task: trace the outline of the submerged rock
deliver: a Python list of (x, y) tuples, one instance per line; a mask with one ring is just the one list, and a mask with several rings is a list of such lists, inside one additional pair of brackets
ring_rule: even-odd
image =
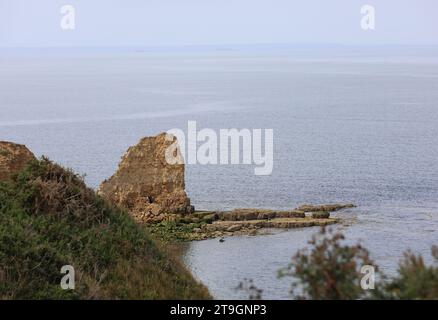
[(307, 212), (331, 212), (336, 211), (347, 208), (352, 208), (356, 206), (353, 204), (333, 204), (313, 205), (306, 204), (297, 208), (297, 210)]
[[(325, 226), (337, 223), (339, 219), (330, 217), (330, 212), (346, 208), (355, 207), (351, 204), (328, 204), (324, 205), (306, 205), (294, 210), (276, 210), (249, 208), (236, 209), (229, 211), (219, 211), (215, 212), (209, 211), (205, 211), (195, 212), (192, 216), (201, 218), (203, 222), (207, 222), (202, 228), (202, 236), (197, 239), (204, 239), (213, 237), (239, 235), (254, 235), (261, 234), (262, 231), (276, 228), (281, 229), (302, 228), (320, 226)], [(306, 216), (306, 212), (311, 212), (311, 215)]]
[(207, 231), (222, 232), (228, 232), (235, 233), (248, 234), (252, 230), (256, 229), (269, 228), (279, 228), (283, 229), (300, 228), (318, 226), (324, 226), (336, 223), (337, 221), (336, 219), (328, 218), (313, 218), (308, 217), (304, 218), (275, 218), (271, 220), (257, 220), (235, 221), (216, 221), (209, 225), (205, 227)]
[(326, 219), (330, 218), (330, 212), (326, 211), (319, 211), (315, 212), (312, 212), (312, 218), (317, 219)]
[(151, 221), (155, 222), (164, 220), (173, 214), (183, 215), (194, 211), (194, 207), (190, 205), (190, 200), (185, 192), (184, 169), (184, 164), (169, 164), (166, 160), (166, 150), (172, 145), (177, 145), (176, 138), (172, 136), (168, 140), (166, 132), (156, 136), (143, 138), (138, 144), (129, 148), (123, 157), (115, 174), (100, 185), (98, 191), (100, 195), (113, 203), (126, 209), (139, 221)]
[(25, 146), (20, 144), (11, 143), (11, 142), (0, 141), (0, 182), (9, 179), (15, 173), (16, 173), (25, 167), (28, 162), (35, 159), (35, 157), (31, 151)]
[(304, 218), (306, 214), (302, 211), (297, 210), (281, 211), (264, 209), (242, 208), (240, 209), (235, 209), (231, 211), (224, 211), (216, 213), (219, 219), (225, 221), (239, 221), (262, 220), (268, 220), (276, 218)]

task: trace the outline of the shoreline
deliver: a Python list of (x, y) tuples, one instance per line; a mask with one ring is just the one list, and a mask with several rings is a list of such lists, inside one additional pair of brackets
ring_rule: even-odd
[(325, 204), (323, 205), (303, 205), (293, 210), (285, 211), (280, 211), (264, 209), (253, 209), (247, 208), (228, 211), (196, 211), (190, 214), (181, 216), (173, 215), (166, 220), (155, 223), (148, 223), (144, 225), (150, 232), (166, 242), (176, 242), (199, 241), (214, 238), (219, 238), (243, 235), (255, 236), (264, 234), (267, 229), (281, 229), (285, 230), (290, 229), (305, 228), (318, 226), (322, 227), (338, 223), (342, 220), (338, 218), (329, 217), (332, 212), (355, 207), (353, 204)]

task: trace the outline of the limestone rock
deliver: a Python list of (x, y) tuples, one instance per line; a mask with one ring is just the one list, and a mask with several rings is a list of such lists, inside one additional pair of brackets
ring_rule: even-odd
[(305, 204), (297, 208), (297, 210), (307, 212), (331, 212), (336, 211), (347, 208), (352, 208), (356, 206), (353, 204), (334, 204), (314, 205)]
[(326, 219), (330, 218), (330, 212), (326, 211), (315, 211), (317, 212), (312, 212), (312, 218), (317, 219)]
[(235, 209), (231, 211), (225, 211), (217, 213), (220, 220), (227, 221), (239, 221), (262, 220), (268, 220), (276, 218), (304, 218), (306, 214), (302, 211), (295, 210), (283, 211), (278, 211), (265, 209), (243, 208)]
[(184, 172), (184, 164), (169, 164), (166, 160), (165, 153), (168, 147), (178, 145), (175, 136), (170, 140), (166, 139), (166, 132), (156, 136), (143, 138), (138, 144), (129, 148), (123, 157), (115, 174), (99, 186), (98, 194), (115, 204), (126, 209), (139, 221), (150, 221), (155, 222), (164, 220), (173, 214), (185, 214), (194, 210), (185, 191)]
[(9, 179), (15, 173), (21, 170), (27, 163), (36, 158), (33, 154), (26, 146), (9, 142), (0, 141), (0, 182)]
[(314, 218), (307, 217), (305, 218), (275, 218), (271, 220), (257, 220), (235, 221), (216, 221), (211, 224), (206, 226), (206, 230), (213, 232), (221, 231), (224, 232), (239, 232), (245, 230), (267, 228), (281, 228), (283, 229), (300, 228), (318, 226), (324, 226), (332, 224), (337, 223), (337, 219), (321, 218), (316, 219)]
[(234, 224), (230, 226), (225, 230), (229, 232), (234, 232), (238, 231), (242, 229), (242, 225), (236, 224)]

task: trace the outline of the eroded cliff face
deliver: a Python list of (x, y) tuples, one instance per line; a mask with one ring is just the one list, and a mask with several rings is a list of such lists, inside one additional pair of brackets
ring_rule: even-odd
[(154, 137), (143, 138), (138, 144), (129, 148), (123, 157), (115, 174), (101, 184), (98, 191), (100, 195), (113, 203), (126, 209), (133, 215), (136, 220), (144, 222), (155, 222), (167, 219), (173, 215), (191, 213), (193, 209), (185, 191), (184, 172), (184, 164), (169, 164), (166, 160), (165, 154), (168, 147), (177, 145), (176, 138), (166, 139), (166, 134), (162, 133)]
[(0, 182), (8, 179), (15, 173), (21, 170), (27, 163), (36, 158), (33, 154), (26, 146), (9, 142), (0, 141)]

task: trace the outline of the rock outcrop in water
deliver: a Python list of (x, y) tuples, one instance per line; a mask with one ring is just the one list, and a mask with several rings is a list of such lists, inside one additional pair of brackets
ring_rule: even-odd
[(117, 171), (112, 177), (102, 183), (99, 188), (98, 193), (111, 202), (128, 210), (136, 220), (143, 222), (155, 222), (167, 219), (173, 214), (182, 215), (193, 212), (194, 208), (190, 204), (190, 200), (185, 192), (184, 171), (184, 164), (170, 164), (166, 161), (165, 154), (167, 148), (177, 142), (175, 137), (169, 141), (165, 138), (167, 134), (163, 133), (156, 136), (143, 138), (137, 145), (130, 147), (122, 158)]
[(347, 208), (352, 208), (356, 206), (353, 204), (330, 204), (316, 205), (304, 204), (297, 208), (296, 210), (298, 210), (306, 212), (332, 212)]
[(200, 211), (186, 217), (183, 219), (189, 223), (191, 218), (194, 223), (201, 221), (206, 222), (201, 228), (197, 228), (191, 240), (200, 240), (212, 237), (218, 237), (236, 235), (257, 235), (263, 229), (281, 228), (282, 229), (301, 228), (319, 226), (326, 226), (339, 222), (338, 218), (331, 218), (331, 212), (354, 207), (354, 204), (325, 204), (321, 205), (305, 205), (293, 210), (276, 210), (249, 208), (236, 209), (229, 211)]
[(226, 211), (217, 213), (218, 220), (229, 221), (238, 221), (261, 220), (265, 220), (277, 218), (305, 218), (305, 212), (296, 210), (283, 211), (279, 211), (264, 209), (257, 209), (245, 208), (243, 209), (235, 209), (231, 211)]
[(33, 154), (26, 146), (9, 142), (0, 141), (0, 182), (8, 179), (15, 173), (21, 170), (27, 163), (36, 158)]

